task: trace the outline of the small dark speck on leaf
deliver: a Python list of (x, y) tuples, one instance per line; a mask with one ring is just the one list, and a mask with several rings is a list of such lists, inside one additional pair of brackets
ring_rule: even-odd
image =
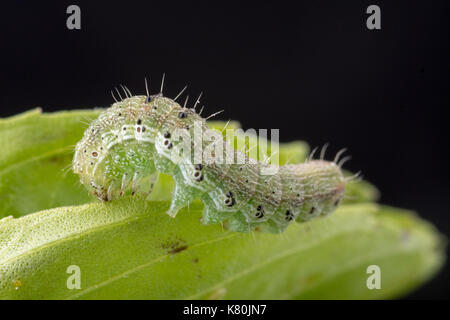
[(175, 254), (187, 249), (188, 247), (183, 240), (177, 240), (169, 242), (163, 244), (161, 248), (168, 249), (167, 253), (168, 252), (170, 254)]
[(189, 247), (186, 245), (182, 245), (184, 246), (180, 246), (175, 248), (168, 251), (169, 254), (175, 254), (187, 249)]

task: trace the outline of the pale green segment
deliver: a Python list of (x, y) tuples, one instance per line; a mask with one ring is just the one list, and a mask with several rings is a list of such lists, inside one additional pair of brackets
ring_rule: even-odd
[[(443, 263), (445, 250), (442, 239), (433, 227), (409, 212), (370, 204), (343, 205), (331, 216), (312, 220), (309, 224), (291, 224), (283, 236), (257, 232), (253, 234), (228, 232), (219, 225), (202, 226), (198, 223), (203, 205), (197, 202), (182, 210), (176, 220), (164, 214), (170, 203), (147, 202), (136, 199), (126, 198), (115, 201), (48, 210), (17, 219), (0, 220), (0, 299), (190, 299), (278, 299), (327, 298), (354, 299), (393, 298), (412, 290), (436, 273)], [(366, 272), (368, 265), (378, 265), (381, 269), (381, 290), (369, 290), (365, 284), (369, 276)], [(71, 275), (66, 272), (70, 265), (77, 265), (81, 271), (81, 289), (71, 289), (66, 286)]]
[[(319, 160), (297, 165), (290, 165), (282, 170), (277, 166), (249, 160), (247, 156), (224, 143), (222, 135), (210, 130), (203, 119), (191, 109), (184, 108), (169, 98), (157, 95), (152, 97), (135, 96), (114, 104), (91, 123), (83, 138), (77, 145), (73, 162), (73, 171), (80, 175), (81, 182), (101, 200), (111, 200), (123, 195), (150, 194), (157, 179), (158, 172), (172, 175), (176, 184), (168, 214), (174, 217), (178, 211), (196, 199), (202, 199), (205, 203), (203, 223), (217, 223), (226, 221), (229, 228), (236, 231), (248, 232), (258, 227), (262, 231), (282, 232), (292, 220), (307, 221), (314, 217), (331, 214), (343, 197), (346, 181), (340, 169), (335, 163)], [(205, 157), (212, 156), (211, 160), (223, 159), (218, 164), (210, 162)], [(200, 158), (196, 157), (194, 150), (200, 149)], [(232, 165), (226, 163), (227, 158), (238, 164)], [(179, 139), (180, 129), (184, 139)]]

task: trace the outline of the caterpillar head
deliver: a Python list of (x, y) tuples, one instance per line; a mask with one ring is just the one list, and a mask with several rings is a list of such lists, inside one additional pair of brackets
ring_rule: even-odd
[(109, 108), (101, 113), (97, 120), (93, 121), (76, 147), (72, 165), (73, 171), (80, 176), (80, 182), (97, 197), (102, 200), (112, 199), (116, 195), (122, 195), (130, 185), (133, 189), (137, 189), (137, 180), (143, 177), (139, 173), (152, 171), (152, 154), (150, 149), (144, 146), (144, 142), (149, 141), (152, 137), (160, 113), (169, 108), (170, 100), (159, 95), (148, 96), (134, 96), (115, 103)]

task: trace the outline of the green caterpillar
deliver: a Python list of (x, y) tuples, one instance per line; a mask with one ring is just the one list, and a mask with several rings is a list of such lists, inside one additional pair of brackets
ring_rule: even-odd
[[(141, 96), (133, 96), (125, 88), (126, 97), (115, 103), (90, 124), (81, 141), (77, 144), (73, 161), (73, 171), (79, 175), (81, 183), (102, 201), (109, 201), (122, 196), (139, 194), (145, 196), (150, 193), (159, 173), (170, 174), (176, 182), (168, 215), (175, 217), (178, 211), (195, 199), (201, 199), (204, 204), (202, 223), (211, 224), (226, 222), (231, 231), (249, 232), (254, 229), (277, 233), (282, 232), (292, 221), (305, 222), (315, 217), (328, 215), (338, 206), (344, 195), (346, 180), (337, 161), (309, 160), (302, 164), (277, 167), (264, 162), (251, 159), (245, 154), (231, 147), (221, 136), (209, 129), (204, 119), (192, 108), (183, 107), (175, 101), (160, 94)], [(209, 158), (194, 159), (193, 152), (186, 152), (189, 148), (205, 150), (202, 154), (208, 154)], [(194, 133), (197, 129), (205, 132), (200, 137)], [(263, 172), (275, 172), (269, 175)]]

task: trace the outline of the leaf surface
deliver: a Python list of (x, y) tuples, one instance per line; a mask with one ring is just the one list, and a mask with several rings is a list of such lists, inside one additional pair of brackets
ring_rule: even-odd
[[(344, 205), (329, 217), (316, 219), (307, 224), (292, 224), (284, 234), (278, 235), (256, 232), (251, 234), (235, 233), (223, 230), (220, 225), (203, 226), (199, 222), (202, 204), (197, 202), (173, 219), (166, 215), (167, 202), (151, 202), (132, 199), (124, 199), (110, 203), (98, 203), (47, 210), (16, 219), (6, 218), (0, 221), (0, 297), (11, 299), (202, 299), (214, 298), (235, 299), (354, 298), (392, 298), (411, 290), (434, 274), (443, 261), (443, 248), (435, 229), (409, 212), (370, 204)], [(366, 285), (368, 265), (379, 265), (382, 273), (382, 290), (369, 290)], [(70, 275), (65, 272), (70, 265), (80, 266), (81, 274), (81, 289), (68, 289), (67, 282)]]

